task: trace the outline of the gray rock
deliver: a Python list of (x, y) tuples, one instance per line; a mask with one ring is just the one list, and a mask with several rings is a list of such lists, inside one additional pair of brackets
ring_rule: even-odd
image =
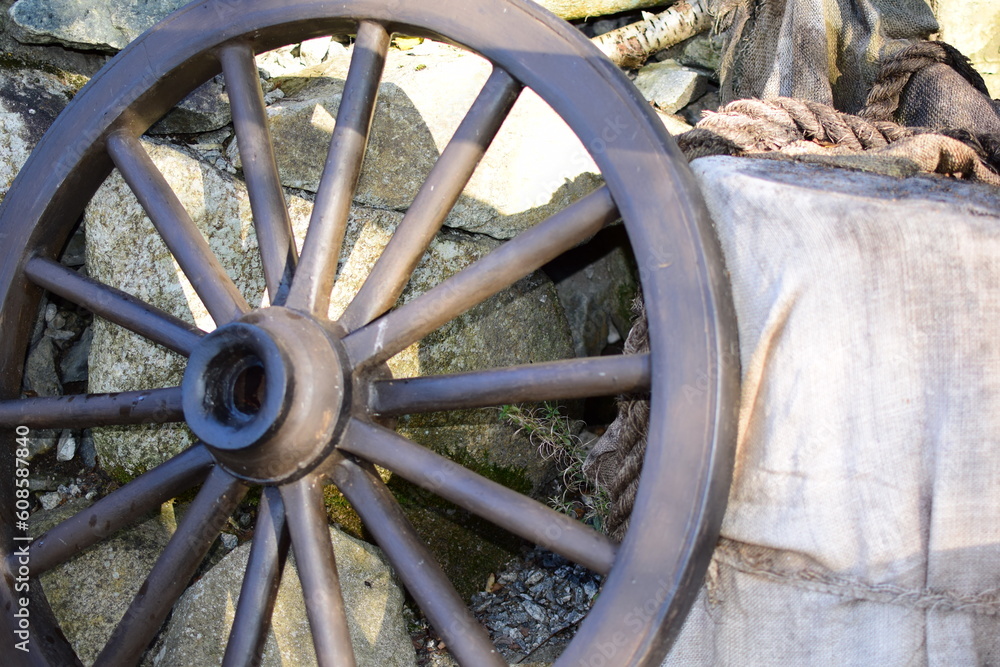
[[(347, 610), (348, 623), (358, 665), (398, 667), (415, 665), (414, 651), (402, 617), (403, 594), (377, 548), (331, 528), (331, 534)], [(164, 643), (153, 662), (159, 667), (211, 666), (221, 663), (239, 596), (243, 573), (249, 556), (250, 544), (244, 544), (228, 555), (188, 590), (177, 604), (165, 633)], [(315, 665), (316, 661), (294, 558), (290, 558), (285, 567), (275, 606), (274, 619), (263, 654), (262, 665)]]
[(591, 602), (585, 591), (587, 584), (596, 587), (602, 578), (581, 567), (572, 565), (560, 557), (537, 548), (509, 562), (497, 578), (495, 586), (472, 595), (471, 605), (476, 617), (484, 626), (503, 657), (512, 664), (551, 665), (574, 637), (576, 622), (590, 610)]
[(706, 112), (713, 112), (719, 109), (720, 105), (720, 98), (716, 89), (708, 92), (681, 110), (681, 114), (692, 126), (697, 124), (704, 116)]
[(83, 431), (80, 444), (80, 456), (85, 466), (89, 469), (94, 468), (97, 464), (97, 456), (93, 438), (90, 429)]
[(631, 305), (638, 287), (632, 260), (624, 244), (620, 243), (611, 247), (610, 251), (556, 282), (559, 298), (566, 312), (573, 338), (576, 356), (599, 356), (608, 344), (613, 331), (620, 336), (628, 332), (631, 326)]
[(93, 327), (87, 327), (81, 336), (64, 354), (60, 362), (60, 370), (63, 383), (80, 382), (87, 380), (87, 361), (93, 337)]
[(228, 533), (222, 533), (220, 536), (220, 540), (222, 544), (225, 549), (230, 551), (234, 549), (238, 546), (238, 539), (236, 535)]
[(294, 53), (297, 49), (297, 45), (288, 45), (256, 56), (257, 66), (266, 79), (289, 75), (304, 69), (303, 63)]
[(155, 135), (180, 134), (191, 134), (215, 131), (227, 125), (231, 120), (229, 100), (223, 84), (223, 77), (219, 75), (198, 87), (187, 96), (166, 116), (155, 124), (147, 133)]
[[(304, 41), (298, 46), (299, 58), (305, 67), (310, 67), (318, 64), (325, 60), (332, 43), (332, 38), (328, 37), (320, 37), (313, 39)], [(338, 43), (335, 48), (337, 52), (343, 49)]]
[(535, 620), (539, 622), (545, 622), (549, 620), (543, 608), (533, 602), (524, 599), (521, 604), (525, 611)]
[(26, 390), (38, 396), (56, 396), (62, 394), (62, 386), (56, 370), (56, 358), (57, 348), (53, 338), (44, 335), (29, 352), (25, 366), (24, 377), (24, 385)]
[(709, 33), (703, 33), (692, 38), (684, 46), (683, 52), (678, 59), (682, 65), (704, 69), (715, 74), (716, 82), (724, 45), (724, 38), (720, 35), (713, 35)]
[(667, 113), (673, 113), (699, 97), (705, 90), (708, 81), (705, 75), (695, 70), (684, 67), (672, 60), (647, 64), (639, 70), (634, 83), (645, 98)]
[(62, 500), (62, 496), (57, 492), (50, 492), (39, 495), (38, 498), (43, 510), (52, 510), (56, 508)]
[(24, 42), (42, 44), (57, 43), (73, 48), (97, 50), (108, 52), (118, 51), (168, 14), (187, 4), (187, 0), (158, 0), (154, 2), (141, 2), (137, 0), (19, 0), (10, 8), (10, 17), (19, 29), (17, 38)]
[(45, 332), (45, 336), (55, 341), (67, 341), (75, 337), (76, 333), (72, 331), (58, 328), (48, 327)]
[[(41, 581), (46, 597), (64, 633), (85, 665), (92, 663), (111, 634), (172, 534), (172, 523), (165, 517), (156, 517), (127, 530), (120, 532), (43, 575)], [(38, 512), (31, 517), (31, 535), (36, 536), (72, 515), (86, 510), (91, 502), (77, 498), (52, 511)]]
[(15, 0), (4, 0), (0, 5), (0, 53), (3, 53), (5, 68), (30, 69), (43, 69), (50, 72), (55, 72), (77, 91), (81, 86), (101, 68), (108, 58), (107, 54), (97, 52), (69, 50), (57, 45), (26, 44), (17, 40), (18, 35), (24, 38), (22, 32), (9, 16), (9, 9)]
[[(355, 198), (359, 204), (404, 211), (489, 75), (490, 65), (485, 60), (455, 48), (427, 42), (409, 51), (390, 51), (381, 88), (364, 169)], [(450, 226), (506, 239), (539, 221), (600, 184), (594, 164), (578, 139), (548, 106), (528, 90), (520, 98), (445, 224)], [(278, 167), (285, 186), (316, 191), (343, 89), (351, 52), (328, 56), (327, 63), (280, 82), (288, 97), (269, 106), (268, 113), (278, 152)], [(229, 146), (229, 158), (238, 165), (239, 159), (236, 142)], [(613, 141), (616, 129), (610, 120), (604, 141)]]
[(40, 299), (39, 310), (36, 316), (31, 336), (29, 348), (37, 344), (43, 336), (47, 325), (45, 315), (48, 303), (44, 293)]
[(676, 136), (690, 130), (693, 126), (686, 121), (684, 117), (676, 114), (665, 113), (656, 108), (658, 117), (668, 131), (672, 136)]
[(76, 268), (84, 265), (85, 261), (85, 238), (84, 227), (80, 226), (71, 237), (59, 261), (66, 266)]
[(60, 432), (46, 429), (47, 430), (32, 430), (29, 439), (29, 460), (33, 459), (34, 457), (52, 450), (57, 444)]
[(61, 485), (56, 489), (62, 497), (73, 498), (77, 498), (81, 495), (82, 491), (78, 484), (72, 482), (67, 485)]
[(65, 428), (60, 435), (56, 448), (56, 458), (60, 461), (68, 461), (72, 460), (76, 453), (77, 447), (77, 443), (76, 438), (71, 430)]
[[(540, 273), (525, 278), (393, 358), (388, 364), (397, 378), (565, 358), (572, 355), (572, 341), (553, 284)], [(179, 275), (167, 250), (122, 180), (116, 174), (106, 182), (87, 210), (88, 269), (94, 278), (133, 294), (205, 329), (214, 326), (186, 279)], [(252, 305), (261, 304), (263, 286), (246, 192), (242, 182), (195, 159), (186, 152), (156, 144), (146, 144), (150, 153)], [(401, 429), (416, 440), (442, 451), (466, 456), (483, 469), (500, 467), (532, 489), (545, 479), (549, 470), (526, 437), (513, 434), (513, 428), (499, 424), (494, 410), (480, 410), (444, 415), (424, 415), (401, 421)], [(91, 392), (127, 391), (179, 384), (184, 366), (181, 357), (101, 320), (96, 320), (89, 364)], [(190, 445), (192, 437), (185, 427), (169, 425), (94, 429), (95, 446), (104, 467), (127, 476), (139, 474)], [(383, 249), (402, 214), (357, 206), (352, 213), (340, 259), (339, 279), (332, 293), (331, 318), (342, 312)], [(404, 303), (494, 249), (499, 242), (491, 238), (445, 230), (434, 239), (401, 298)], [(309, 198), (295, 194), (287, 198), (296, 238), (303, 239), (311, 208)]]
[(594, 21), (591, 28), (592, 36), (598, 36), (607, 33), (625, 26), (638, 20), (634, 14), (627, 14), (622, 16), (613, 16), (604, 18)]
[(221, 153), (222, 150), (234, 134), (232, 126), (227, 126), (215, 131), (202, 133), (195, 137), (193, 143), (188, 144), (189, 148), (197, 151), (204, 157), (208, 154), (214, 151), (216, 155)]
[(0, 80), (0, 201), (5, 195), (17, 173), (24, 164), (35, 145), (55, 118), (67, 104), (71, 88), (53, 75), (39, 70), (26, 69), (22, 70), (5, 70)]
[(29, 491), (33, 492), (46, 491), (55, 491), (62, 485), (69, 484), (71, 481), (69, 477), (53, 473), (48, 473), (40, 471), (32, 471), (32, 475), (29, 478)]

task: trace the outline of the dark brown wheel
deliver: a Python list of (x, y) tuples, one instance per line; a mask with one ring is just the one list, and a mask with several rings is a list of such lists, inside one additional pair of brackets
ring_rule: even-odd
[[(290, 542), (299, 566), (316, 651), (321, 665), (354, 665), (321, 490), (331, 482), (349, 499), (413, 596), (463, 666), (503, 663), (374, 470), (374, 463), (513, 532), (607, 576), (603, 592), (558, 664), (653, 665), (662, 660), (701, 581), (723, 513), (730, 475), (737, 402), (736, 334), (728, 286), (710, 221), (681, 155), (630, 83), (571, 27), (524, 0), (351, 0), (199, 0), (174, 14), (123, 50), (81, 91), (39, 144), (0, 208), (0, 320), (3, 324), (0, 485), (4, 659), (59, 666), (79, 662), (39, 597), (33, 595), (29, 652), (16, 651), (20, 534), (16, 468), (17, 430), (184, 421), (202, 441), (56, 527), (30, 544), (30, 581), (178, 494), (200, 487), (189, 510), (96, 662), (102, 665), (136, 664), (238, 502), (251, 485), (263, 486), (259, 519), (224, 664), (248, 664), (260, 652), (273, 604), (274, 579)], [(648, 389), (653, 393), (650, 441), (630, 530), (621, 545), (523, 495), (490, 481), (381, 426), (378, 417), (531, 401), (606, 395)], [(580, 359), (400, 381), (385, 377), (385, 360), (621, 217), (639, 264), (649, 319), (650, 354)], [(325, 317), (390, 36), (395, 32), (447, 41), (482, 55), (494, 65), (493, 73), (418, 194), (367, 281), (338, 322)], [(405, 305), (392, 308), (425, 248), (439, 228), (523, 86), (532, 89), (564, 119), (593, 155), (606, 184)], [(271, 306), (253, 311), (240, 294), (139, 142), (139, 137), (196, 86), (221, 72), (226, 79)], [(331, 33), (358, 35), (331, 145), (301, 257), (295, 255), (253, 54)], [(143, 393), (44, 398), (19, 398), (23, 360), (42, 291), (47, 290), (189, 358), (182, 385)], [(86, 204), (115, 167), (122, 174), (219, 327), (207, 335), (116, 289), (76, 274), (56, 262)], [(613, 142), (600, 137), (609, 117), (622, 130)]]

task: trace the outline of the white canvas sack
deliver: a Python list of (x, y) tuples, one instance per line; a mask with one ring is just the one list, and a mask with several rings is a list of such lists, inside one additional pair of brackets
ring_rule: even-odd
[(1000, 190), (934, 176), (903, 179), (772, 160), (713, 157), (692, 162), (717, 227), (732, 279), (739, 326), (743, 380), (737, 461), (728, 510), (709, 576), (665, 665), (1000, 665)]

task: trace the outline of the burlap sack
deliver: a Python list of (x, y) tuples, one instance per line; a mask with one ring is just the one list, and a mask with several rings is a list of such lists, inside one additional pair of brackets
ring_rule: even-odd
[(720, 94), (723, 103), (742, 98), (794, 97), (828, 104), (848, 113), (857, 113), (863, 106), (878, 69), (878, 61), (896, 50), (938, 31), (937, 23), (926, 0), (713, 0), (710, 6), (724, 30), (728, 44), (722, 61)]
[(710, 157), (692, 163), (718, 230), (733, 283), (743, 366), (742, 402), (735, 476), (720, 542), (704, 586), (665, 665), (1000, 665), (1000, 296), (1000, 194), (996, 188), (929, 176), (901, 179), (807, 165), (744, 158)]

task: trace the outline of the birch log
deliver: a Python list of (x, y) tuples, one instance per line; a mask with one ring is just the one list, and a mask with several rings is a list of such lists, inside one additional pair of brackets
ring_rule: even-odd
[(649, 56), (656, 52), (672, 46), (711, 28), (713, 20), (707, 9), (707, 0), (680, 0), (664, 12), (654, 15), (644, 13), (645, 20), (631, 24), (596, 37), (591, 40), (616, 64), (622, 67), (639, 68)]
[(609, 14), (667, 4), (668, 0), (536, 0), (536, 3), (544, 7), (558, 16), (566, 20), (602, 16)]

